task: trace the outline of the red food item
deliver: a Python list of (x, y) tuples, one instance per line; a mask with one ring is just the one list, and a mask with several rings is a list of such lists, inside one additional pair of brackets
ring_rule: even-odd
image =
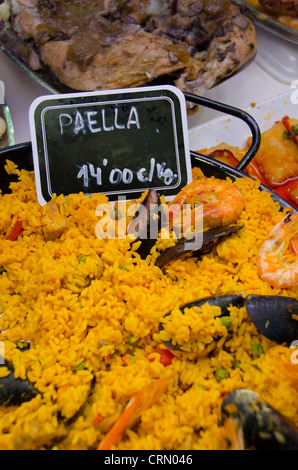
[(98, 413), (94, 419), (94, 422), (97, 423), (101, 423), (103, 421), (103, 417), (101, 413)]
[[(224, 162), (235, 168), (236, 168), (239, 163), (239, 161), (230, 150), (224, 149), (225, 150), (217, 149), (212, 152), (209, 156), (216, 159)], [(251, 161), (247, 166), (243, 173), (245, 173), (256, 177), (260, 180), (262, 184), (269, 185), (258, 163)]]
[[(158, 353), (160, 355), (160, 359), (159, 362), (164, 365), (168, 365), (172, 363), (172, 358), (173, 360), (174, 355), (170, 350), (166, 349), (161, 349), (161, 348), (153, 351), (154, 353)], [(155, 359), (150, 359), (151, 362), (155, 361), (153, 360)]]
[(258, 163), (253, 161), (251, 161), (247, 166), (245, 173), (246, 173), (257, 178), (261, 181), (261, 183), (267, 186), (269, 186), (269, 184), (264, 175)]
[(237, 166), (239, 162), (232, 152), (226, 149), (216, 149), (218, 150), (214, 150), (209, 156), (213, 158), (222, 160), (225, 164), (225, 162), (230, 165), (230, 166), (235, 167)]
[(272, 189), (278, 194), (293, 205), (298, 208), (298, 207), (295, 200), (294, 199), (291, 194), (297, 187), (298, 189), (298, 176), (296, 179), (290, 180), (279, 186), (273, 187)]
[(23, 230), (23, 228), (22, 221), (18, 220), (15, 224), (10, 233), (8, 237), (8, 240), (12, 241), (16, 241), (19, 235)]
[[(261, 181), (262, 184), (273, 190), (283, 198), (295, 207), (298, 208), (295, 196), (291, 194), (293, 190), (298, 189), (298, 177), (284, 182), (284, 183), (274, 185), (269, 183), (264, 174), (260, 166), (256, 161), (252, 160), (247, 166), (244, 173), (257, 178)], [(218, 149), (209, 154), (210, 157), (223, 161), (233, 167), (237, 166), (239, 162), (232, 152), (226, 149), (222, 150)], [(288, 121), (289, 118), (286, 115), (283, 119), (283, 122), (287, 130), (291, 135), (297, 144), (297, 138), (294, 133)]]
[(284, 116), (282, 119), (282, 121), (284, 125), (291, 136), (293, 140), (296, 144), (298, 147), (298, 140), (289, 122), (289, 118), (288, 116)]

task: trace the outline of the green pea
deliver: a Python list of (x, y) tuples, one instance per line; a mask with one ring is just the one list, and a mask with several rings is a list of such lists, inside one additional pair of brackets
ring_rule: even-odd
[(219, 368), (215, 373), (215, 377), (218, 382), (229, 377), (229, 375), (228, 371), (224, 368)]
[(125, 265), (124, 265), (119, 268), (122, 270), (128, 271), (127, 270), (127, 269)]
[(239, 368), (240, 369), (242, 368), (240, 367), (241, 363), (240, 361), (235, 361), (233, 364), (233, 368), (235, 369)]
[(134, 335), (131, 334), (130, 336), (129, 334), (128, 341), (131, 346), (137, 346), (139, 342), (139, 339), (135, 340), (135, 339)]
[(75, 367), (75, 371), (77, 372), (81, 370), (84, 370), (85, 366), (85, 360), (82, 361), (82, 362)]
[(84, 264), (86, 261), (86, 256), (81, 256), (78, 258), (78, 262), (81, 263), (83, 262)]
[(224, 316), (220, 317), (220, 318), (223, 325), (224, 326), (228, 329), (232, 326), (232, 320), (230, 316)]
[(129, 359), (132, 364), (135, 364), (136, 362), (136, 360), (134, 356), (130, 355), (129, 354)]
[(264, 352), (262, 346), (259, 344), (254, 344), (253, 346), (252, 344), (251, 350), (255, 356), (260, 357)]

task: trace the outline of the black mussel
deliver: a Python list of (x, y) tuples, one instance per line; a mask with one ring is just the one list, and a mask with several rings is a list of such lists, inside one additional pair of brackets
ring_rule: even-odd
[(5, 407), (12, 406), (18, 406), (24, 402), (29, 401), (39, 394), (32, 384), (27, 381), (14, 377), (14, 370), (11, 364), (0, 357), (0, 367), (6, 367), (11, 373), (5, 377), (0, 378), (0, 405)]
[[(240, 307), (244, 305), (244, 299), (242, 294), (229, 294), (225, 295), (222, 295), (206, 297), (196, 301), (183, 305), (180, 309), (181, 313), (184, 315), (185, 309), (189, 309), (195, 307), (201, 307), (207, 303), (212, 306), (218, 306), (221, 308), (221, 312), (222, 316), (230, 315), (228, 309), (231, 305), (235, 306)], [(174, 349), (179, 350), (180, 346), (177, 344), (173, 345), (172, 341), (164, 341), (164, 344), (170, 349)], [(164, 328), (161, 322), (159, 326), (159, 331), (162, 331)], [(164, 316), (166, 317), (170, 315), (170, 312)]]
[(244, 298), (243, 298), (242, 294), (229, 294), (225, 295), (222, 295), (206, 297), (194, 302), (187, 304), (180, 308), (182, 314), (186, 308), (201, 307), (207, 303), (212, 306), (219, 306), (221, 309), (223, 315), (229, 315), (228, 308), (231, 305), (239, 307), (243, 306), (244, 302)]
[(17, 349), (21, 350), (23, 352), (28, 351), (30, 348), (30, 341), (24, 340), (20, 340), (17, 345)]
[(226, 227), (220, 227), (208, 230), (204, 232), (200, 235), (196, 234), (188, 240), (181, 238), (173, 247), (168, 248), (159, 255), (155, 263), (155, 265), (162, 269), (170, 262), (177, 259), (186, 254), (192, 253), (198, 256), (204, 253), (210, 252), (220, 238), (225, 237), (240, 230), (243, 227), (239, 226), (230, 226)]
[(297, 429), (281, 414), (260, 398), (258, 394), (248, 389), (236, 389), (227, 395), (224, 399), (221, 408), (221, 412), (224, 418), (233, 418), (236, 422), (238, 427), (242, 429), (243, 433), (245, 448), (253, 450), (298, 450), (298, 438)]
[(142, 241), (137, 251), (143, 260), (145, 259), (150, 252), (151, 248), (155, 245), (161, 227), (162, 213), (161, 215), (162, 207), (159, 196), (156, 190), (150, 188), (137, 213), (131, 222), (128, 228), (128, 232), (131, 233), (131, 230), (138, 233), (138, 238), (134, 241)]
[(278, 344), (285, 344), (289, 347), (293, 341), (298, 340), (298, 301), (294, 298), (284, 296), (256, 295), (248, 295), (245, 300), (245, 304), (248, 315), (256, 327), (264, 336)]

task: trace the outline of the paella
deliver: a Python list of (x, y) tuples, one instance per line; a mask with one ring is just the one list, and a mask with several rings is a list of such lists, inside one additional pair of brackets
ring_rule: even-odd
[[(37, 202), (34, 173), (17, 168), (13, 162), (6, 160), (6, 172), (18, 175), (18, 181), (11, 183), (9, 193), (0, 195), (0, 339), (2, 363), (0, 369), (0, 449), (67, 450), (216, 450), (273, 448), (278, 449), (298, 449), (297, 361), (296, 356), (298, 275), (297, 260), (297, 217), (294, 210), (280, 207), (268, 191), (260, 191), (258, 180), (248, 177), (223, 180), (205, 177), (199, 168), (193, 168), (193, 182), (181, 191), (173, 201), (167, 203), (153, 191), (147, 191), (139, 201), (126, 201), (124, 206), (110, 204), (104, 194), (57, 196), (42, 208)], [(134, 216), (124, 217), (133, 203), (139, 202), (150, 218), (161, 220), (161, 215), (149, 214), (152, 200), (170, 211), (169, 224), (160, 225), (153, 243), (147, 246), (146, 239), (126, 229), (136, 220)], [(203, 223), (201, 242), (193, 245), (189, 232), (200, 216)], [(176, 214), (190, 206), (191, 223), (181, 230)], [(180, 251), (180, 241), (187, 239), (191, 247)], [(99, 209), (103, 204), (107, 209), (105, 215)]]

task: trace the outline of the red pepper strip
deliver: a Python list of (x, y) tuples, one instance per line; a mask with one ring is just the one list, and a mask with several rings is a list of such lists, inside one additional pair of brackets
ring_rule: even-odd
[[(267, 180), (258, 163), (254, 161), (251, 161), (243, 172), (257, 178), (261, 181), (262, 184), (273, 190), (282, 197), (290, 203), (297, 207), (295, 203), (292, 199), (290, 194), (293, 189), (298, 185), (298, 178), (291, 180), (280, 185), (271, 185)], [(210, 157), (220, 157), (225, 158), (229, 162), (230, 166), (236, 167), (239, 163), (238, 159), (234, 156), (232, 152), (226, 149), (224, 150), (218, 149), (209, 154)], [(290, 125), (287, 120), (289, 119), (286, 115), (283, 119), (283, 122), (286, 128), (293, 138), (296, 143), (298, 143), (298, 141), (295, 135), (292, 130)]]
[(103, 421), (103, 417), (101, 413), (99, 413), (95, 416), (94, 421), (96, 423), (101, 423)]
[(296, 144), (298, 147), (298, 140), (294, 132), (293, 131), (289, 122), (289, 118), (290, 117), (286, 116), (282, 118), (282, 121), (287, 130), (291, 136), (293, 140)]
[(12, 241), (16, 241), (16, 240), (21, 232), (23, 231), (22, 221), (18, 220), (15, 224), (10, 233), (8, 237), (8, 240)]
[[(157, 349), (152, 352), (157, 353), (160, 355), (160, 359), (159, 362), (164, 365), (168, 365), (172, 363), (172, 358), (173, 360), (174, 355), (170, 350), (166, 349)], [(150, 362), (153, 362), (154, 360), (155, 359), (150, 359)]]
[(258, 163), (251, 161), (247, 166), (245, 172), (246, 173), (257, 178), (261, 181), (261, 183), (268, 187), (270, 187), (270, 185), (264, 175)]
[(272, 187), (273, 190), (283, 198), (289, 202), (296, 207), (298, 205), (292, 200), (291, 196), (291, 192), (298, 186), (298, 178), (294, 178), (296, 179), (290, 180), (278, 186), (276, 186)]
[[(257, 177), (261, 182), (263, 184), (267, 186), (269, 186), (269, 185), (258, 163), (252, 161), (252, 162), (249, 163), (244, 171), (244, 173)], [(239, 160), (235, 157), (231, 151), (227, 150), (216, 150), (209, 155), (209, 156), (214, 157), (224, 157), (232, 167), (237, 167)]]
[(226, 159), (226, 160), (230, 166), (235, 167), (237, 166), (239, 162), (232, 152), (226, 149), (222, 150), (220, 149), (216, 149), (218, 150), (213, 151), (209, 156), (214, 158), (219, 157)]

